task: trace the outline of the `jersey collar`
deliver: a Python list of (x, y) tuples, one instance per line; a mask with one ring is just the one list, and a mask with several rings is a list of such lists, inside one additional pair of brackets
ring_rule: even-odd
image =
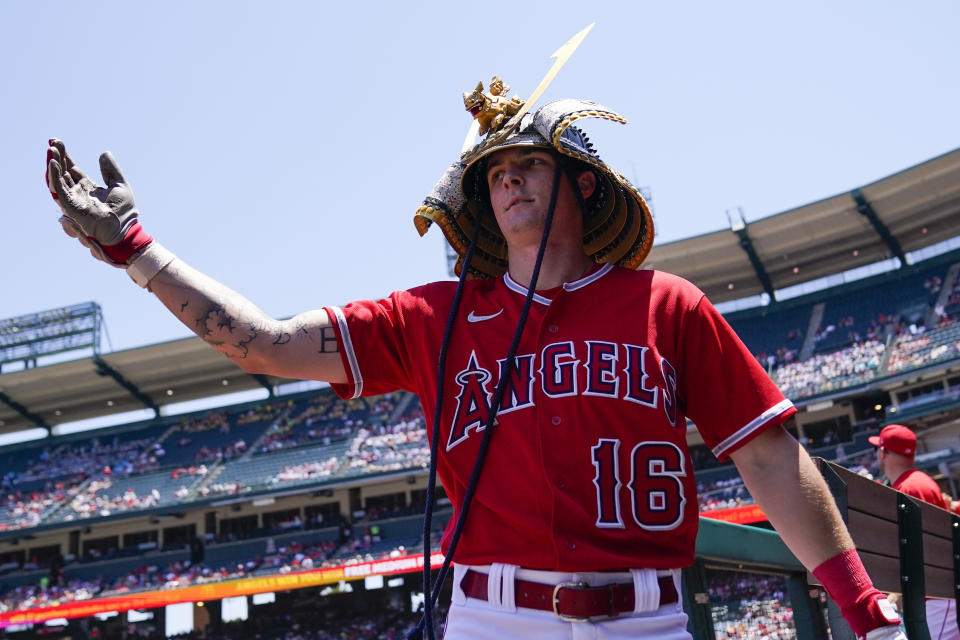
[[(594, 282), (608, 273), (613, 269), (613, 264), (608, 263), (576, 280), (571, 282), (563, 283), (562, 289), (569, 292), (578, 290)], [(510, 289), (524, 296), (528, 294), (528, 289), (515, 281), (507, 271), (503, 276), (505, 285)], [(551, 298), (535, 292), (533, 296), (534, 301), (547, 306), (551, 303)]]

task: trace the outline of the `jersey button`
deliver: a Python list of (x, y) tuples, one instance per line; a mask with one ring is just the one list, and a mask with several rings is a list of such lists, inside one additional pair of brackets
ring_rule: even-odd
[(566, 488), (566, 482), (562, 479), (557, 482), (557, 487), (562, 490)]
[(576, 543), (569, 540), (566, 544), (567, 548), (571, 550), (575, 550), (576, 548)]
[(555, 334), (558, 333), (559, 329), (558, 325), (553, 324), (548, 327), (548, 331)]
[(557, 426), (561, 424), (562, 420), (563, 419), (559, 416), (552, 416), (551, 421), (552, 425)]

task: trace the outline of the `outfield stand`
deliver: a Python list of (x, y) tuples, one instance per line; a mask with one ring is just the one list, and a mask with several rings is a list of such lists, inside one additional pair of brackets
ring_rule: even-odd
[[(5, 450), (0, 531), (184, 504), (217, 497), (308, 486), (350, 478), (423, 468), (429, 464), (429, 445), (420, 407), (408, 393), (343, 401), (327, 390), (114, 429), (91, 437), (75, 436)], [(913, 309), (913, 317), (919, 318), (948, 293), (941, 286), (948, 283), (951, 305), (960, 289), (949, 257), (902, 274), (886, 274), (807, 298), (731, 315), (731, 322), (762, 361), (772, 368), (771, 375), (787, 396), (797, 400), (859, 387), (883, 378), (960, 358), (960, 324), (947, 314), (934, 329), (901, 320), (903, 311)], [(854, 318), (844, 329), (852, 335), (880, 333), (876, 319), (884, 320), (882, 335), (824, 353), (821, 340), (813, 356), (801, 361), (798, 355), (816, 304), (823, 304), (822, 327)], [(704, 469), (717, 465), (710, 452), (694, 448), (695, 468)]]
[(763, 310), (759, 312), (752, 310), (748, 313), (732, 314), (728, 319), (730, 324), (764, 366), (769, 369), (796, 360), (799, 356), (813, 309), (813, 302), (805, 305)]
[[(335, 427), (341, 432), (348, 428), (353, 438), (324, 446), (302, 446), (259, 453), (255, 452), (208, 466), (202, 464), (170, 468), (160, 472), (128, 475), (102, 474), (70, 489), (47, 494), (41, 491), (26, 499), (17, 500), (10, 494), (6, 503), (6, 513), (0, 515), (0, 526), (30, 526), (105, 517), (138, 510), (158, 508), (205, 498), (263, 493), (316, 484), (332, 480), (400, 470), (422, 469), (429, 464), (429, 444), (420, 406), (400, 417), (392, 424), (381, 424), (374, 428), (356, 427), (369, 419), (361, 409), (337, 414), (350, 417), (353, 427)], [(752, 500), (731, 464), (719, 465), (709, 450), (702, 446), (691, 449), (698, 480), (701, 509), (711, 510), (751, 504)], [(219, 411), (188, 419), (168, 431), (167, 442), (180, 433), (216, 433), (219, 440), (202, 440), (207, 443), (228, 441), (238, 412)], [(812, 454), (835, 460), (839, 450), (850, 460), (872, 449), (866, 441), (867, 433), (858, 433), (854, 439), (811, 448)], [(337, 402), (321, 394), (317, 399), (299, 399), (286, 407), (295, 407), (300, 415), (309, 414), (308, 407), (333, 406)], [(410, 546), (411, 539), (386, 542), (385, 547)], [(265, 428), (262, 420), (247, 420), (248, 425)], [(250, 416), (262, 415), (261, 411), (246, 409), (241, 413)], [(350, 548), (344, 551), (348, 556), (357, 549)], [(414, 516), (408, 522), (419, 522), (419, 516)]]
[[(940, 362), (957, 357), (956, 342), (951, 343), (952, 334), (942, 330), (958, 321), (956, 310), (960, 310), (960, 280), (956, 279), (957, 254), (931, 263), (889, 273), (760, 309), (732, 313), (727, 317), (730, 323), (788, 397), (803, 398), (862, 385), (875, 379), (893, 373), (923, 366), (923, 361)], [(947, 294), (941, 288), (945, 281), (953, 287), (943, 306), (937, 304)], [(928, 318), (937, 318), (937, 327), (925, 327)], [(921, 351), (929, 344), (930, 348), (914, 358), (908, 353)]]
[(182, 423), (174, 425), (167, 433), (163, 441), (166, 453), (165, 463), (169, 465), (187, 465), (204, 461), (211, 462), (216, 459), (215, 451), (223, 451), (236, 441), (237, 436), (231, 435), (231, 430), (236, 430), (236, 417), (234, 413), (222, 410), (186, 419)]
[(69, 490), (57, 489), (50, 491), (43, 490), (23, 489), (6, 493), (0, 511), (0, 531), (14, 530), (36, 526), (46, 519), (59, 508), (65, 499), (71, 499), (80, 488), (74, 485)]
[(791, 603), (786, 578), (779, 575), (762, 575), (730, 571), (708, 570), (709, 595), (715, 639), (796, 639)]
[[(696, 468), (697, 489), (700, 511), (705, 512), (723, 509), (730, 509), (751, 504), (755, 502), (733, 466), (727, 465), (705, 469)], [(807, 446), (808, 453), (813, 457), (819, 457), (833, 461), (854, 471), (873, 477), (878, 474), (874, 447), (868, 441), (868, 437), (877, 434), (876, 429), (853, 434), (850, 439), (821, 446)]]
[(93, 479), (79, 490), (76, 495), (46, 521), (50, 522), (69, 522), (75, 520), (109, 516), (127, 511), (153, 509), (172, 505), (185, 499), (193, 487), (198, 486), (205, 476), (206, 467), (200, 466), (203, 472), (173, 476), (167, 472), (152, 473), (122, 477), (107, 475)]
[(348, 441), (360, 427), (375, 428), (386, 425), (391, 422), (400, 402), (406, 402), (408, 396), (401, 394), (388, 394), (374, 398), (363, 398), (341, 401), (331, 392), (300, 399), (287, 416), (273, 424), (257, 444), (257, 450), (262, 453), (311, 444), (328, 444)]
[[(423, 549), (422, 517), (418, 514), (384, 519), (368, 518), (352, 526), (337, 526), (283, 533), (263, 532), (255, 539), (206, 544), (202, 560), (191, 563), (189, 550), (181, 549), (141, 553), (134, 557), (123, 557), (117, 552), (93, 557), (67, 566), (60, 581), (50, 581), (46, 570), (39, 568), (0, 578), (0, 611), (47, 606), (55, 602), (68, 602), (155, 589), (166, 589), (251, 576), (265, 576), (318, 567), (370, 561), (414, 553)], [(438, 548), (440, 533), (452, 513), (448, 508), (437, 512), (434, 533), (431, 537), (432, 547)]]
[(824, 300), (824, 315), (819, 329), (815, 336), (815, 354), (834, 352), (871, 338), (883, 339), (884, 327), (904, 321), (922, 324), (927, 313), (934, 300), (929, 284), (932, 278), (939, 278), (947, 271), (944, 265), (936, 265), (910, 274), (900, 274), (882, 279), (882, 283), (858, 289), (855, 296), (846, 291), (839, 291)]
[[(224, 496), (273, 491), (374, 474), (426, 468), (429, 463), (429, 444), (419, 405), (397, 417), (397, 409), (408, 402), (406, 394), (343, 402), (327, 390), (288, 399), (275, 400), (129, 428), (85, 439), (75, 437), (65, 442), (20, 448), (6, 453), (9, 464), (3, 475), (4, 499), (0, 519), (0, 531), (101, 517)], [(882, 377), (960, 358), (960, 324), (947, 317), (938, 328), (914, 332), (905, 326), (887, 345), (875, 339), (779, 366), (771, 375), (788, 397), (799, 399), (859, 386)], [(810, 307), (802, 305), (784, 313), (770, 335), (791, 334), (795, 341), (783, 341), (781, 351), (800, 340), (797, 317), (809, 314)], [(910, 277), (904, 287), (929, 300), (939, 293), (928, 272)], [(736, 491), (714, 486), (709, 504), (729, 504), (743, 497)], [(695, 467), (702, 470), (717, 465), (711, 453), (694, 448)], [(717, 477), (704, 476), (706, 483), (726, 481), (733, 470), (728, 464)], [(751, 341), (750, 324), (741, 317), (739, 327)], [(767, 323), (772, 315), (756, 316)]]
[(344, 477), (387, 472), (405, 469), (423, 469), (429, 467), (430, 444), (428, 439), (423, 414), (419, 410), (402, 418), (393, 424), (385, 425), (373, 430), (365, 428), (361, 429), (345, 454)]
[(0, 478), (0, 489), (9, 489), (15, 484), (21, 487), (31, 479), (26, 474), (35, 464), (48, 461), (51, 454), (51, 446), (46, 444), (32, 446), (24, 445), (6, 448), (0, 455), (2, 474)]
[(960, 358), (960, 322), (946, 322), (938, 327), (918, 334), (907, 331), (898, 336), (892, 346), (887, 369), (890, 374), (898, 373), (920, 368)]
[(314, 447), (309, 446), (229, 461), (222, 467), (222, 471), (213, 477), (210, 483), (200, 488), (200, 495), (204, 497), (209, 495), (246, 493), (258, 491), (282, 489), (307, 484), (312, 484), (333, 477), (341, 466), (346, 447), (345, 443), (326, 446)]
[(960, 278), (955, 278), (944, 305), (944, 315), (955, 316), (960, 315)]
[[(210, 412), (122, 432), (51, 445), (24, 448), (8, 454), (11, 464), (3, 476), (4, 496), (0, 513), (0, 531), (115, 515), (119, 513), (163, 507), (205, 498), (303, 486), (339, 477), (423, 467), (429, 449), (424, 449), (425, 429), (419, 405), (390, 422), (399, 405), (409, 405), (408, 393), (342, 402), (329, 390), (296, 398)], [(348, 446), (355, 448), (351, 457), (346, 456)]]
[[(11, 472), (15, 475), (10, 485), (40, 481), (53, 480), (66, 477), (90, 477), (102, 472), (129, 474), (153, 470), (159, 467), (158, 457), (163, 455), (153, 445), (159, 434), (158, 427), (149, 426), (81, 440), (74, 439), (46, 448), (34, 458), (29, 459), (19, 470)], [(16, 457), (27, 457), (35, 451), (16, 452)]]
[[(327, 389), (106, 430), (90, 436), (75, 435), (4, 449), (0, 532), (55, 527), (147, 513), (165, 514), (174, 509), (198, 509), (213, 502), (319, 490), (334, 484), (422, 471), (429, 466), (429, 441), (421, 406), (409, 393), (398, 393), (371, 399), (340, 400)], [(787, 396), (801, 403), (828, 394), (849, 393), (884, 379), (960, 360), (960, 323), (949, 311), (959, 304), (960, 287), (948, 278), (949, 293), (941, 288), (949, 265), (941, 263), (897, 279), (889, 275), (846, 289), (732, 316), (730, 321)], [(412, 506), (397, 510), (372, 508), (354, 515), (356, 520), (293, 521), (207, 535), (204, 559), (192, 563), (187, 539), (174, 537), (164, 543), (122, 544), (119, 538), (83, 549), (77, 558), (67, 556), (60, 580), (50, 581), (49, 559), (0, 563), (0, 611), (116, 595), (391, 558), (423, 551), (421, 508)], [(768, 577), (749, 580), (733, 575), (710, 581), (713, 623), (718, 636), (749, 637), (754, 634), (790, 637), (792, 609), (782, 597), (782, 584)], [(748, 506), (755, 503), (731, 463), (719, 463), (705, 445), (691, 447), (701, 513)], [(873, 450), (866, 439), (878, 426), (876, 417), (843, 429), (819, 428), (802, 439), (810, 452), (867, 475), (877, 475)], [(956, 402), (959, 385), (903, 400), (901, 410), (915, 412)], [(436, 549), (450, 509), (437, 513), (430, 545)], [(937, 327), (925, 327), (926, 317), (938, 317)], [(813, 345), (811, 357), (800, 359), (805, 345)], [(731, 589), (749, 592), (749, 596), (731, 598)], [(823, 314), (817, 329), (815, 322), (818, 304)]]
[(788, 363), (774, 369), (771, 375), (773, 380), (787, 397), (796, 399), (864, 384), (876, 378), (884, 362), (884, 355), (887, 349), (883, 342), (872, 339), (829, 353), (819, 354), (805, 360)]

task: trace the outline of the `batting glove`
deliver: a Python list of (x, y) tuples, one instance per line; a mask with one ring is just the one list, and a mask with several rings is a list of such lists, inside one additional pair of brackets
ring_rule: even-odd
[(78, 168), (67, 153), (62, 141), (51, 138), (47, 152), (46, 182), (50, 193), (61, 209), (60, 223), (65, 232), (88, 248), (93, 256), (115, 267), (124, 268), (137, 283), (143, 286), (175, 257), (142, 229), (132, 191), (110, 151), (102, 153), (99, 160), (102, 178), (106, 186), (100, 186)]

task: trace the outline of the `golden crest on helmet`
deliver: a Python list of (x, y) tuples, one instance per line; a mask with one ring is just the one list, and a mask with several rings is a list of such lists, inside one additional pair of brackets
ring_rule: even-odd
[(479, 134), (484, 135), (491, 131), (495, 132), (514, 115), (518, 113), (525, 103), (517, 97), (507, 98), (510, 87), (504, 84), (503, 80), (494, 75), (489, 86), (489, 92), (484, 92), (484, 86), (482, 81), (478, 83), (475, 89), (470, 93), (463, 92), (463, 98), (465, 109), (471, 113), (479, 125)]

